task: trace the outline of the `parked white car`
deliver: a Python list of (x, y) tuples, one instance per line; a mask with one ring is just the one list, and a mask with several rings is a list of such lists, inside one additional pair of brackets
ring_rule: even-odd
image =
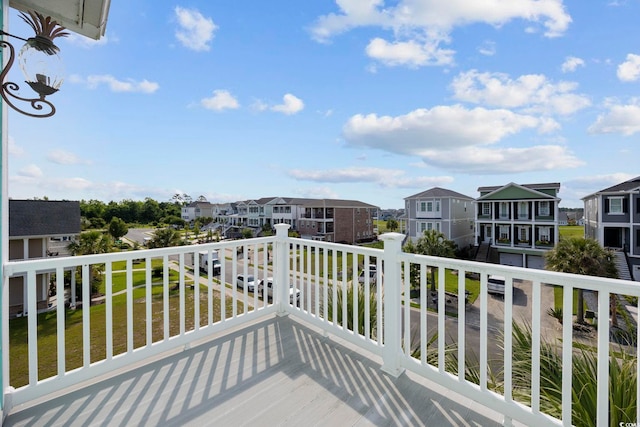
[[(266, 289), (266, 295), (270, 300), (273, 296), (273, 277), (269, 277), (260, 281), (258, 285), (258, 293), (265, 299), (265, 287)], [(294, 289), (294, 285), (291, 283), (289, 286), (289, 291), (290, 301), (293, 305), (294, 299), (297, 306), (300, 302), (300, 290)]]
[(488, 293), (493, 294), (505, 295), (505, 278), (501, 276), (489, 275), (488, 280)]
[(238, 274), (236, 283), (238, 288), (243, 288), (241, 289), (246, 290), (249, 292), (254, 292), (256, 283), (256, 281), (253, 275), (247, 275), (246, 277), (243, 275), (239, 275)]

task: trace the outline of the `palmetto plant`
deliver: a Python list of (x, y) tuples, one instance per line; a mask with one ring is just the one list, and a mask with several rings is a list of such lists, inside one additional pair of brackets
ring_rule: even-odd
[[(336, 311), (334, 314), (334, 300), (332, 287), (328, 287), (328, 296), (327, 313), (329, 321), (333, 321), (335, 314), (337, 324), (343, 325), (343, 302), (346, 297), (347, 311), (347, 316), (346, 323), (348, 329), (354, 331), (354, 293), (354, 287), (351, 283), (346, 286), (346, 292), (343, 292), (343, 287), (337, 284), (332, 285), (337, 286), (336, 293)], [(377, 335), (377, 321), (378, 317), (377, 304), (377, 294), (375, 290), (370, 291), (368, 301), (365, 294), (364, 286), (356, 283), (357, 293), (357, 306), (358, 310), (357, 317), (357, 331), (360, 335), (365, 333), (365, 307), (369, 306), (369, 317), (371, 336), (368, 338), (375, 339)]]
[[(611, 426), (617, 426), (621, 423), (634, 422), (636, 417), (636, 396), (637, 372), (636, 367), (637, 357), (627, 353), (621, 348), (610, 356), (609, 365), (609, 417)], [(597, 354), (595, 349), (583, 347), (572, 354), (572, 423), (578, 426), (594, 426), (597, 412)], [(562, 395), (562, 359), (559, 347), (545, 340), (540, 341), (540, 410), (557, 418), (561, 417)], [(523, 402), (530, 402), (532, 332), (529, 326), (513, 323), (513, 373), (512, 377), (514, 398)]]

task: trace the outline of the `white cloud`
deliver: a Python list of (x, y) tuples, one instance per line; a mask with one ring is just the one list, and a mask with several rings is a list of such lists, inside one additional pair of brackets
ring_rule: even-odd
[(70, 79), (71, 82), (76, 83), (85, 83), (90, 89), (94, 89), (102, 84), (106, 84), (112, 92), (125, 92), (150, 94), (155, 92), (159, 89), (159, 84), (145, 79), (141, 81), (136, 81), (132, 79), (123, 80), (119, 80), (110, 75), (91, 75), (84, 79), (77, 75), (73, 75)]
[(350, 168), (321, 170), (291, 170), (287, 173), (296, 180), (326, 183), (373, 183), (385, 188), (418, 188), (426, 186), (434, 186), (445, 185), (453, 182), (453, 178), (449, 176), (431, 176), (407, 177), (404, 170), (363, 167), (348, 167)]
[(34, 164), (30, 164), (23, 168), (18, 171), (18, 175), (22, 177), (29, 178), (38, 178), (43, 176), (43, 172), (42, 171), (38, 166)]
[(103, 46), (107, 44), (111, 41), (110, 37), (106, 34), (97, 40), (71, 32), (65, 39), (67, 41), (73, 45), (89, 49), (94, 47)]
[(15, 139), (11, 136), (9, 136), (8, 143), (8, 150), (10, 155), (15, 156), (22, 156), (25, 152), (25, 150), (15, 142)]
[(638, 80), (640, 76), (640, 55), (628, 54), (626, 58), (626, 61), (620, 64), (617, 69), (617, 76), (619, 80), (626, 82), (630, 82)]
[(389, 42), (380, 38), (374, 38), (365, 49), (368, 56), (379, 61), (388, 66), (393, 66), (406, 65), (410, 67), (415, 67), (429, 65), (449, 65), (453, 63), (454, 50), (440, 49), (439, 46), (440, 40), (431, 40), (424, 43), (415, 40), (411, 40), (404, 42)]
[[(563, 35), (571, 22), (571, 17), (565, 10), (562, 0), (522, 0), (505, 2), (501, 0), (454, 0), (444, 1), (422, 0), (400, 0), (385, 8), (384, 0), (335, 0), (340, 12), (320, 16), (311, 29), (311, 35), (316, 41), (325, 42), (335, 35), (360, 27), (371, 26), (379, 27), (392, 31), (396, 39), (391, 42), (380, 39), (373, 45), (369, 43), (367, 54), (376, 53), (373, 57), (397, 65), (407, 65), (414, 66), (439, 64), (427, 59), (430, 52), (440, 52), (439, 46), (451, 33), (454, 28), (479, 23), (499, 27), (511, 21), (522, 20), (544, 27), (544, 36), (553, 37)], [(448, 52), (440, 58), (441, 64), (450, 64), (452, 52), (443, 50), (441, 54)], [(530, 25), (525, 31), (534, 31), (535, 27)], [(420, 44), (429, 48), (419, 48)]]
[(194, 51), (208, 51), (210, 48), (210, 43), (213, 39), (215, 30), (218, 28), (211, 18), (206, 18), (198, 11), (194, 9), (186, 9), (179, 6), (175, 8), (175, 14), (178, 21), (179, 28), (176, 30), (175, 35), (182, 45)]
[(581, 166), (585, 163), (575, 157), (566, 147), (557, 145), (543, 145), (523, 148), (491, 148), (476, 146), (471, 146), (459, 149), (447, 150), (434, 150), (424, 154), (423, 161), (431, 165), (462, 173), (491, 174), (509, 174), (538, 171), (550, 171)]
[(527, 112), (568, 115), (573, 113), (592, 104), (587, 96), (574, 93), (577, 88), (577, 83), (563, 81), (556, 83), (551, 82), (543, 75), (535, 74), (523, 75), (514, 80), (506, 74), (500, 73), (481, 73), (476, 70), (461, 73), (455, 77), (451, 85), (455, 98), (462, 101), (502, 108), (520, 108)]
[(483, 55), (487, 56), (491, 56), (495, 55), (496, 51), (496, 46), (495, 42), (487, 40), (482, 43), (478, 48), (478, 52)]
[(565, 32), (572, 20), (565, 10), (562, 0), (524, 0), (505, 2), (498, 0), (476, 0), (472, 2), (465, 0), (434, 1), (430, 0), (400, 0), (395, 5), (385, 8), (383, 0), (336, 0), (340, 12), (321, 16), (311, 30), (314, 37), (319, 40), (325, 40), (336, 34), (361, 26), (380, 26), (397, 30), (407, 29), (434, 28), (448, 31), (458, 26), (477, 23), (483, 23), (498, 27), (514, 20), (522, 20), (542, 24), (545, 28), (545, 35), (549, 37), (559, 36)]
[(619, 183), (624, 182), (636, 176), (628, 173), (614, 173), (612, 174), (605, 174), (576, 177), (566, 181), (563, 181), (563, 187), (568, 186), (577, 191), (583, 191), (583, 196)]
[(78, 157), (73, 153), (64, 150), (59, 149), (50, 151), (47, 155), (47, 159), (52, 162), (58, 164), (64, 165), (83, 164), (91, 164), (91, 162), (87, 160), (82, 159)]
[(627, 105), (613, 104), (607, 106), (608, 111), (598, 116), (596, 120), (588, 129), (589, 133), (596, 134), (607, 134), (611, 133), (620, 134), (626, 136), (630, 136), (640, 132), (640, 105), (635, 101)]
[(313, 187), (311, 188), (305, 188), (297, 189), (293, 191), (295, 195), (305, 198), (323, 199), (325, 198), (332, 199), (336, 199), (340, 196), (332, 189), (328, 187)]
[(269, 105), (263, 101), (258, 99), (259, 100), (255, 100), (251, 105), (251, 108), (256, 111), (266, 111), (269, 107)]
[(561, 67), (561, 69), (563, 73), (574, 72), (579, 67), (584, 67), (585, 63), (583, 59), (576, 57), (570, 56), (565, 59), (565, 60)]
[(543, 171), (580, 166), (582, 162), (561, 145), (541, 145), (530, 147), (509, 148), (494, 146), (505, 138), (532, 129), (542, 134), (559, 128), (555, 120), (519, 114), (503, 109), (490, 110), (482, 108), (467, 109), (458, 105), (415, 110), (405, 115), (398, 116), (354, 115), (344, 126), (343, 135), (347, 144), (351, 146), (373, 148), (396, 154), (419, 157), (425, 164), (463, 173), (513, 173), (531, 171)]
[(283, 96), (283, 104), (275, 105), (271, 107), (271, 110), (274, 111), (283, 113), (287, 115), (291, 115), (295, 114), (304, 109), (304, 104), (302, 100), (291, 94), (288, 93)]
[(221, 111), (225, 109), (235, 109), (239, 108), (239, 104), (237, 100), (229, 91), (223, 90), (214, 90), (212, 97), (202, 99), (200, 102), (204, 108), (216, 111)]
[(401, 116), (379, 116), (375, 114), (363, 115), (359, 114), (351, 117), (343, 128), (343, 136), (349, 145), (376, 148), (400, 154), (421, 156), (433, 149), (463, 147), (479, 144), (493, 144), (508, 136), (529, 129), (536, 129), (545, 131), (550, 127), (547, 121), (528, 115), (517, 114), (505, 109), (492, 110), (481, 108), (468, 109), (460, 105), (438, 106), (431, 109), (418, 109)]

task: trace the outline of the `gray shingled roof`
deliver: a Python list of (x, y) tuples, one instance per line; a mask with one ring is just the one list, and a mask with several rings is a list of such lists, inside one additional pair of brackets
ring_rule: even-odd
[(435, 187), (430, 189), (413, 195), (405, 198), (405, 200), (408, 199), (426, 197), (450, 197), (461, 198), (471, 200), (473, 200), (473, 198), (457, 192), (439, 187)]
[(9, 200), (9, 237), (34, 236), (45, 236), (68, 235), (79, 234), (81, 230), (80, 211), (80, 206), (78, 201), (58, 201), (36, 200)]
[(598, 192), (614, 192), (619, 191), (621, 192), (633, 190), (640, 188), (640, 176), (635, 178), (631, 179), (622, 183), (617, 184), (600, 191)]

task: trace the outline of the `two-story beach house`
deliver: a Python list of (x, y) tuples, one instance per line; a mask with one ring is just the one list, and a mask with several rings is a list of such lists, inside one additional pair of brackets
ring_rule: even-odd
[(443, 233), (446, 239), (453, 241), (460, 249), (474, 244), (474, 231), (475, 211), (473, 198), (454, 191), (437, 187), (430, 189), (405, 198), (405, 207), (407, 228), (406, 229), (407, 238), (416, 241), (425, 231), (433, 229)]
[(510, 183), (503, 186), (487, 186), (478, 188), (480, 195), (476, 200), (476, 245), (488, 245), (499, 252), (500, 264), (533, 268), (544, 268), (544, 252), (552, 248), (557, 242), (559, 238), (558, 224), (559, 212), (558, 206), (561, 199), (557, 197), (560, 187), (560, 183), (520, 184)]
[(595, 239), (603, 246), (617, 250), (621, 262), (618, 264), (622, 279), (625, 269), (629, 270), (631, 277), (635, 280), (640, 280), (640, 176), (598, 191), (583, 198), (584, 206), (585, 236)]
[[(79, 202), (74, 201), (16, 200), (9, 200), (9, 260), (23, 260), (62, 256), (67, 254), (66, 247), (80, 233), (81, 227)], [(25, 279), (24, 275), (9, 279), (9, 316), (22, 316), (25, 312), (25, 302), (27, 298), (27, 290), (24, 285)], [(47, 309), (49, 299), (49, 281), (51, 273), (38, 273), (35, 278), (37, 282), (37, 310)]]

